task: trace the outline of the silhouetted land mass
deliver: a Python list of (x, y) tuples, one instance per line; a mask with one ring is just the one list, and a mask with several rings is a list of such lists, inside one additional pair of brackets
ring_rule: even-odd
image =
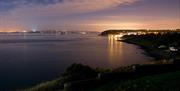
[(104, 36), (106, 36), (110, 34), (116, 34), (130, 32), (148, 32), (146, 33), (150, 32), (154, 32), (167, 33), (172, 32), (170, 33), (176, 32), (180, 32), (180, 29), (170, 30), (150, 30), (144, 29), (141, 29), (137, 30), (108, 30), (104, 31), (99, 35)]
[[(151, 56), (158, 60), (167, 59), (167, 60), (172, 59), (180, 58), (180, 39), (179, 41), (180, 37), (180, 33), (175, 32), (173, 33), (156, 34), (137, 35), (127, 35), (123, 37), (125, 39), (121, 41), (134, 44), (141, 46), (141, 48), (142, 48)], [(170, 47), (172, 47), (178, 50), (179, 51), (172, 51), (171, 52)]]

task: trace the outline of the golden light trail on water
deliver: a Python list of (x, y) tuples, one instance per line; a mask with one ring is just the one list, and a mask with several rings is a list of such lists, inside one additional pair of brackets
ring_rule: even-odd
[(119, 56), (116, 56), (122, 54), (123, 49), (122, 48), (122, 43), (117, 41), (115, 37), (115, 35), (108, 35), (108, 49), (109, 53), (108, 51), (109, 55), (108, 56), (110, 61), (109, 61), (111, 65), (116, 65), (117, 63), (118, 62), (114, 60), (119, 59), (117, 57)]

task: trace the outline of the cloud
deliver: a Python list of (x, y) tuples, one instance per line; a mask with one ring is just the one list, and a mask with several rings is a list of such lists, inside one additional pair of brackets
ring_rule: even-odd
[[(130, 4), (135, 2), (139, 0), (63, 0), (60, 2), (58, 2), (57, 0), (53, 0), (51, 1), (55, 2), (56, 1), (56, 2), (57, 3), (46, 5), (26, 5), (22, 4), (17, 8), (13, 11), (11, 13), (15, 15), (18, 14), (20, 17), (20, 15), (29, 16), (35, 16), (44, 15), (42, 16), (51, 15), (63, 15), (81, 13), (86, 13), (98, 11), (106, 9), (109, 9), (114, 7), (118, 7), (118, 6)], [(50, 1), (51, 0), (46, 0), (46, 1)]]
[[(167, 21), (171, 22), (164, 25), (168, 25), (164, 27), (178, 27), (179, 29), (179, 12), (178, 3), (174, 1), (174, 3), (160, 3), (165, 0), (154, 0), (150, 1), (146, 0), (0, 0), (0, 31), (2, 27), (3, 28), (32, 28), (32, 26), (49, 27), (47, 28), (54, 27), (59, 27), (66, 26), (68, 27), (72, 25), (79, 25), (84, 24), (81, 26), (88, 25), (93, 25), (93, 27), (97, 25), (101, 25), (105, 24), (105, 26), (107, 26), (111, 23), (114, 28), (113, 22), (118, 29), (119, 25), (124, 24), (136, 26), (134, 25), (138, 24), (144, 24), (148, 25), (143, 28), (149, 28), (147, 27), (151, 25), (148, 24), (151, 24), (156, 27), (155, 24), (159, 25), (158, 23), (164, 24), (163, 20), (169, 20)], [(133, 4), (139, 1), (141, 1), (141, 3)], [(163, 22), (157, 22), (157, 20), (163, 21)], [(171, 1), (167, 0), (165, 1), (172, 2), (173, 2), (173, 0)]]
[[(20, 25), (22, 26), (32, 24), (39, 24), (43, 25), (43, 23), (49, 24), (49, 25), (56, 21), (61, 22), (66, 22), (66, 19), (69, 20), (69, 18), (73, 18), (74, 16), (72, 15), (75, 15), (87, 13), (98, 12), (98, 11), (110, 9), (124, 5), (128, 5), (140, 0), (0, 0), (0, 3), (2, 6), (3, 4), (5, 8), (8, 8), (9, 9), (5, 11), (7, 12), (0, 12), (0, 20), (1, 18), (0, 26), (11, 25), (15, 26)], [(11, 8), (8, 7), (11, 6)]]
[(0, 5), (6, 6), (6, 7), (10, 6), (14, 6), (13, 8), (21, 6), (37, 5), (54, 5), (52, 6), (57, 5), (54, 7), (64, 7), (62, 8), (66, 7), (64, 8), (70, 7), (68, 8), (74, 7), (76, 7), (72, 9), (78, 8), (76, 9), (95, 9), (93, 8), (100, 9), (107, 8), (112, 6), (116, 6), (122, 4), (129, 4), (134, 2), (138, 0), (0, 0)]

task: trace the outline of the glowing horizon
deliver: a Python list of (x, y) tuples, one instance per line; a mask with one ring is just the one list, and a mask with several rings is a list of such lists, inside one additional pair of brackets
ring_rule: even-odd
[(30, 30), (34, 28), (40, 29), (68, 29), (66, 30), (77, 29), (99, 31), (110, 29), (180, 29), (180, 0), (103, 0), (103, 4), (101, 0), (90, 0), (92, 1), (86, 0), (15, 0), (11, 1), (7, 0), (0, 0), (0, 31), (8, 32), (9, 31), (15, 31)]

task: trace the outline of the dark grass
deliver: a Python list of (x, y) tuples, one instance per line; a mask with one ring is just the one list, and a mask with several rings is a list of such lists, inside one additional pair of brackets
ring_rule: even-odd
[(148, 76), (133, 80), (121, 81), (112, 81), (94, 90), (95, 91), (180, 91), (180, 71), (175, 72), (169, 73), (157, 75), (152, 76)]

